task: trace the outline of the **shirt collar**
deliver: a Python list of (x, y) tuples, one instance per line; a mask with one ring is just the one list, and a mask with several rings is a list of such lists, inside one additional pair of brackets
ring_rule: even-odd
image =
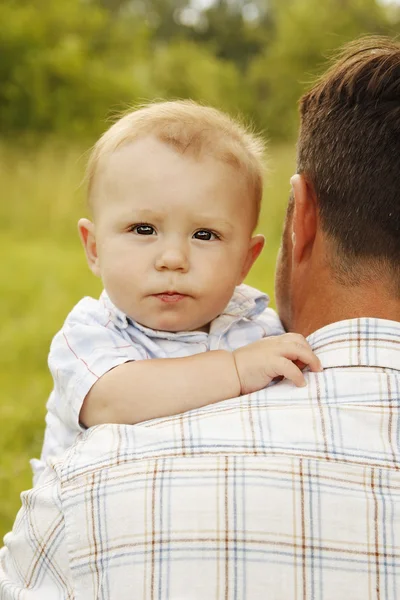
[(235, 316), (239, 318), (246, 318), (250, 319), (260, 314), (268, 307), (269, 301), (268, 295), (260, 291), (245, 284), (237, 286), (232, 297), (222, 315), (228, 315)]
[(133, 326), (150, 338), (156, 338), (174, 340), (178, 339), (181, 341), (191, 341), (195, 336), (197, 340), (199, 336), (207, 337), (207, 333), (198, 331), (180, 332), (168, 332), (155, 330), (142, 325), (131, 319), (122, 311), (113, 304), (106, 291), (104, 289), (99, 299), (107, 311), (111, 320), (118, 329), (126, 329), (130, 326)]
[[(212, 326), (213, 332), (218, 328), (217, 324), (221, 317), (227, 316), (234, 317), (235, 321), (241, 318), (246, 318), (251, 319), (263, 312), (267, 308), (269, 301), (269, 297), (264, 293), (245, 284), (237, 286), (231, 299), (223, 313), (216, 318), (214, 322), (216, 327)], [(110, 318), (116, 327), (122, 329), (126, 329), (131, 324), (144, 333), (149, 337), (167, 339), (177, 339), (189, 341), (191, 338), (202, 336), (207, 337), (208, 333), (196, 331), (176, 332), (157, 331), (146, 327), (129, 318), (125, 313), (116, 307), (110, 299), (106, 291), (103, 289), (100, 299), (109, 314)]]
[(311, 346), (320, 359), (324, 368), (335, 367), (346, 367), (359, 366), (387, 368), (400, 370), (400, 322), (374, 318), (361, 318), (337, 322), (326, 326), (316, 331), (307, 338)]
[(129, 321), (127, 315), (122, 311), (116, 307), (110, 299), (106, 291), (104, 289), (100, 297), (100, 301), (109, 314), (110, 319), (118, 328), (122, 329), (126, 329), (129, 325)]

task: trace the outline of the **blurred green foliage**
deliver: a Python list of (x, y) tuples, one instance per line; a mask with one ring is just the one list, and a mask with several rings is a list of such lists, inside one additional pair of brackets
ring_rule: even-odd
[(105, 128), (105, 121), (110, 114), (146, 99), (188, 97), (216, 105), (235, 114), (239, 112), (251, 118), (256, 125), (275, 138), (292, 136), (296, 128), (296, 101), (312, 76), (318, 73), (326, 55), (347, 40), (366, 33), (395, 33), (399, 31), (400, 11), (374, 0), (306, 0), (217, 0), (208, 3), (200, 0), (56, 0), (0, 0), (0, 129), (3, 134), (54, 132), (76, 137), (96, 135)]

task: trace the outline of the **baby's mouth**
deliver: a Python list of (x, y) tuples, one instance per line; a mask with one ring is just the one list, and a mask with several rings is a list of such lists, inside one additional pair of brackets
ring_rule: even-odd
[(186, 294), (182, 294), (176, 291), (166, 291), (158, 294), (154, 294), (154, 297), (158, 298), (161, 301), (167, 303), (175, 303), (180, 301), (186, 298), (187, 296)]

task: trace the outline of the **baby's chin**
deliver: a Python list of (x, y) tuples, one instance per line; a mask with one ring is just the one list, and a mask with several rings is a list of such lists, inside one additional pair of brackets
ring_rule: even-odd
[(141, 306), (136, 310), (134, 305), (127, 306), (127, 303), (119, 302), (117, 298), (113, 297), (109, 294), (110, 298), (116, 307), (131, 320), (141, 326), (151, 330), (169, 333), (192, 332), (198, 331), (208, 333), (212, 320), (218, 316), (218, 314), (212, 315), (210, 319), (205, 322), (199, 318), (199, 314), (190, 315), (190, 300), (183, 300), (183, 303), (166, 303), (161, 309), (153, 311), (149, 310), (140, 310)]

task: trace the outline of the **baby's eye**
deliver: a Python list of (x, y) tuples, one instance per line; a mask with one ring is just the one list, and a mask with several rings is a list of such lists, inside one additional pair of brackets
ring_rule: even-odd
[(139, 225), (132, 226), (130, 230), (131, 231), (139, 235), (152, 235), (155, 233), (155, 229), (151, 225), (145, 224), (137, 224)]
[(209, 230), (198, 230), (193, 234), (193, 238), (205, 241), (219, 239), (217, 235), (213, 232)]

